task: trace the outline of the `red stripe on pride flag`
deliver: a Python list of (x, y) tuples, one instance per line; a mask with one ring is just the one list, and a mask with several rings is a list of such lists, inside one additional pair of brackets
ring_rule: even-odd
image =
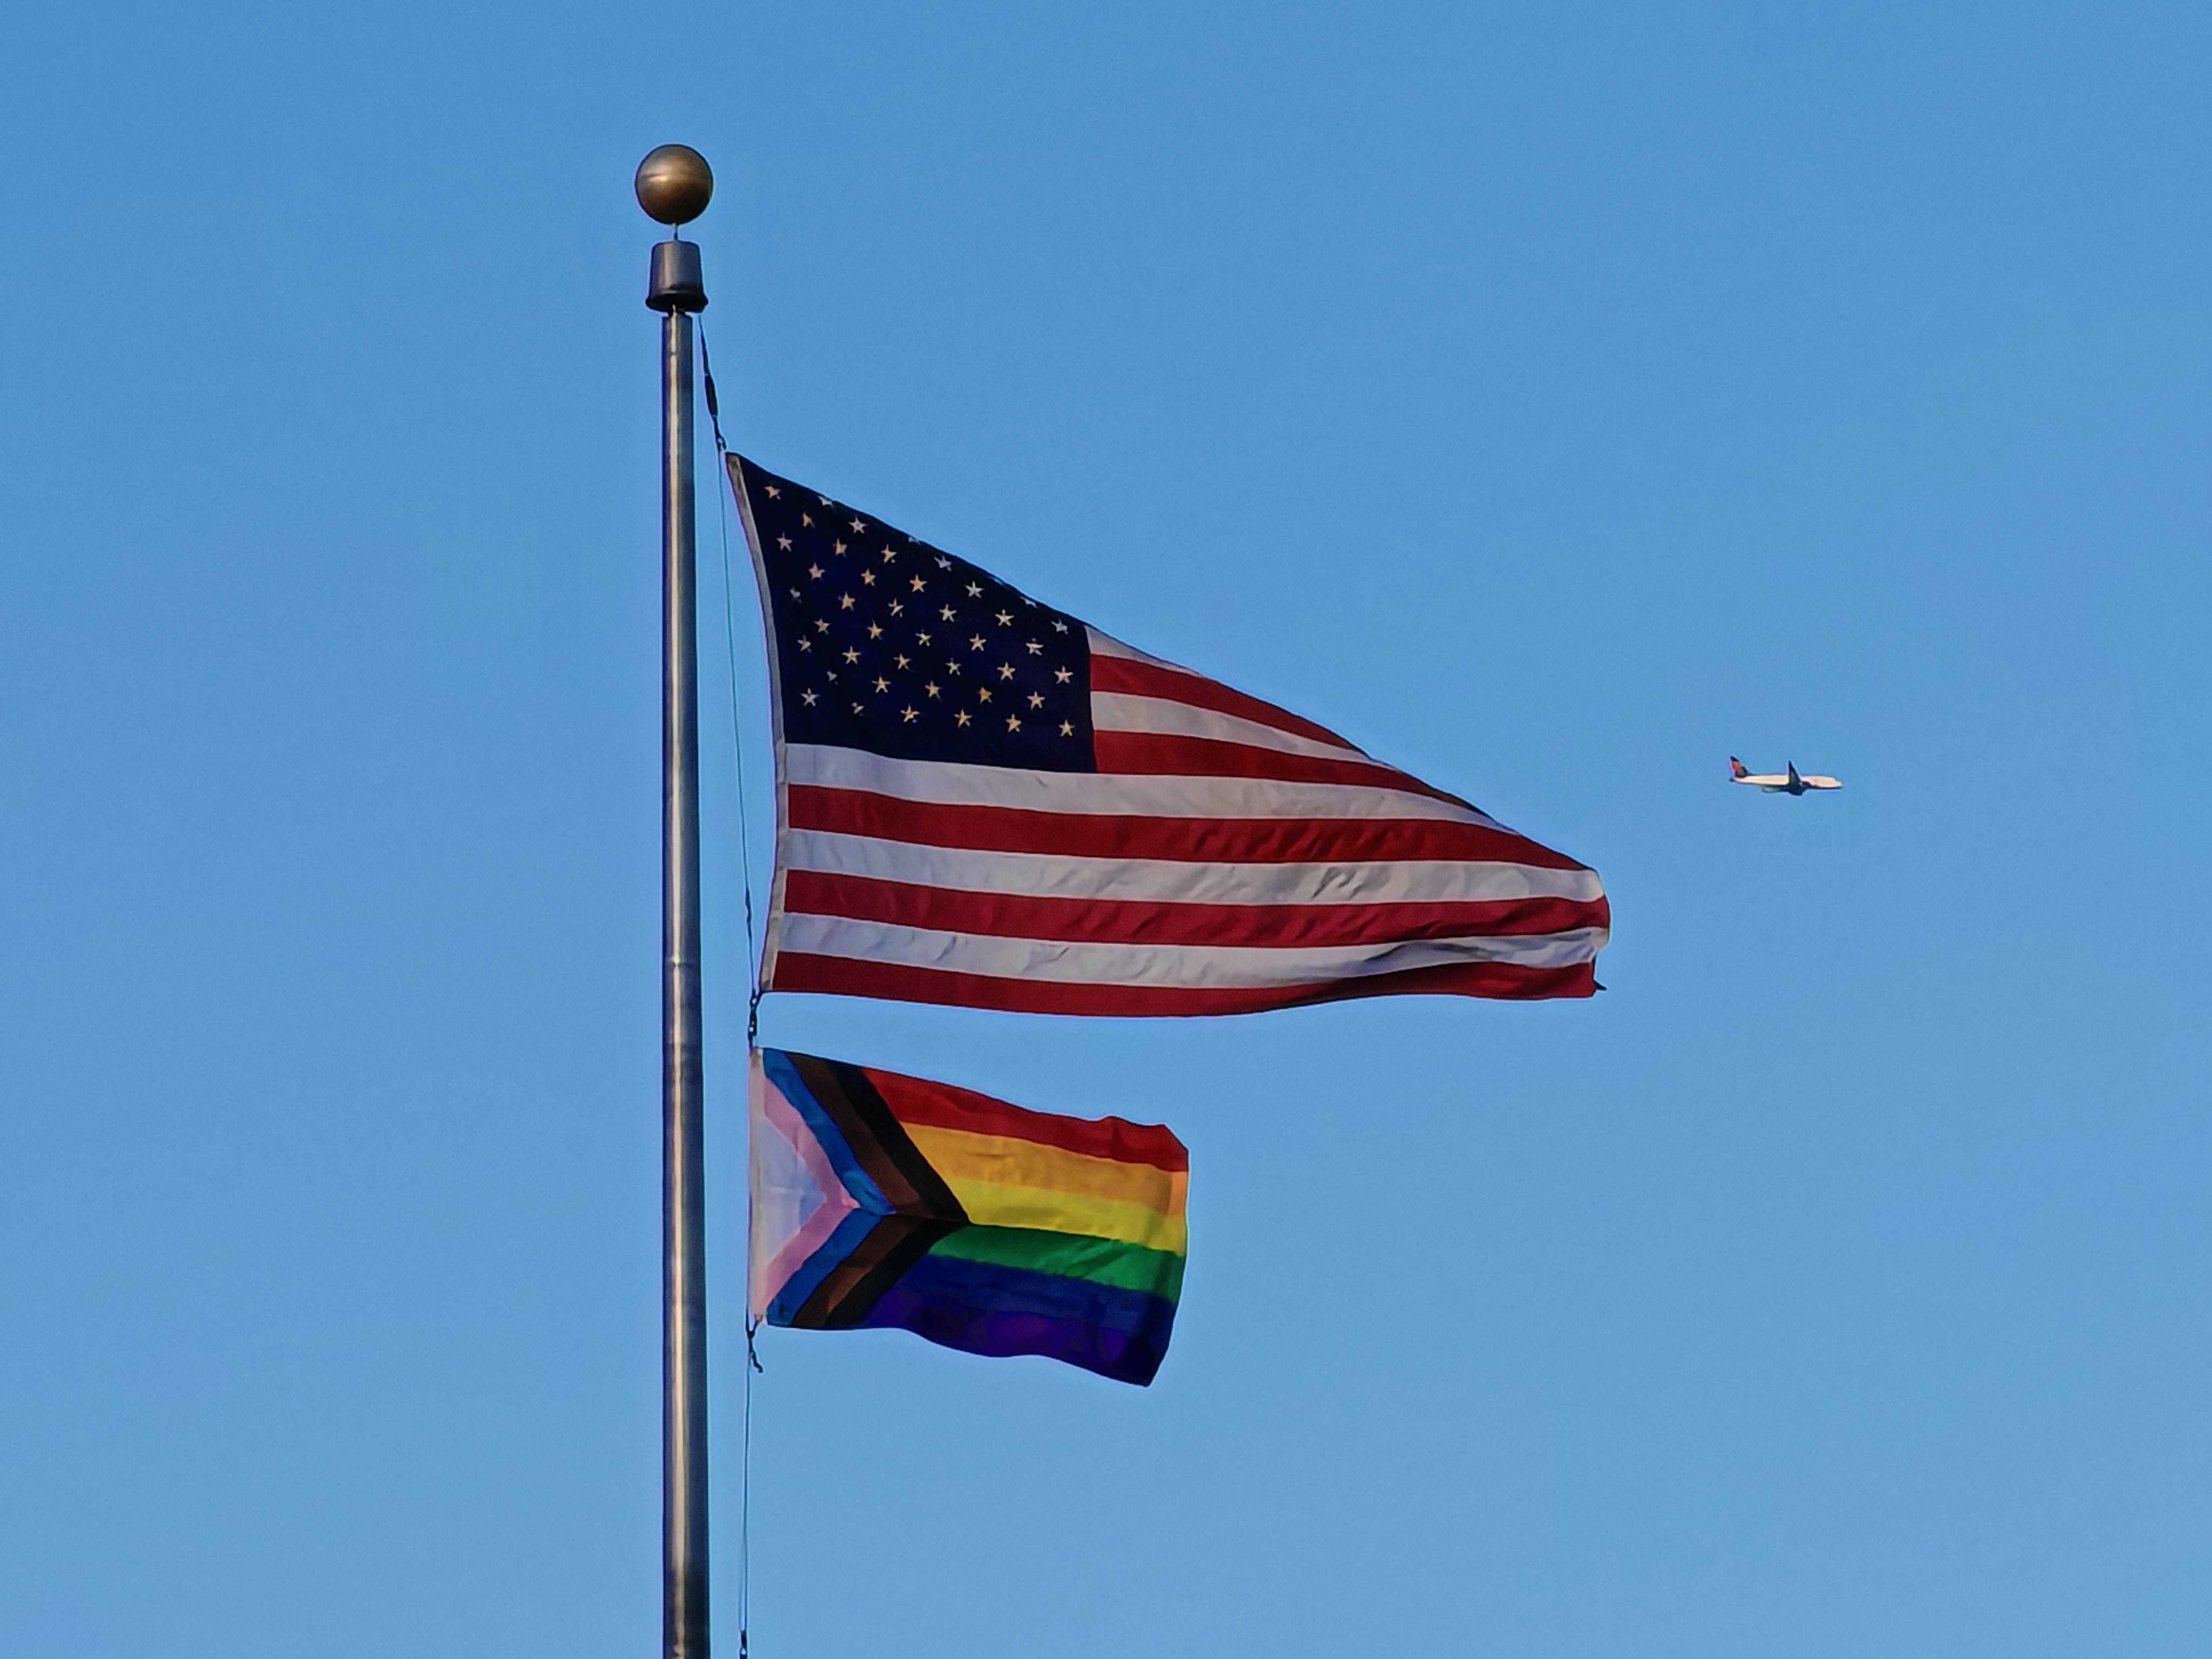
[(1434, 860), (1515, 864), (1565, 871), (1583, 868), (1577, 860), (1508, 830), (1442, 818), (1227, 818), (1059, 813), (1010, 807), (918, 801), (860, 790), (794, 783), (786, 792), (789, 827), (978, 850), (1226, 864), (1405, 862)]
[(1086, 1156), (1124, 1163), (1141, 1163), (1172, 1172), (1188, 1170), (1188, 1152), (1164, 1127), (1136, 1124), (1115, 1116), (1092, 1120), (1032, 1111), (955, 1085), (862, 1066), (892, 1114), (904, 1126), (942, 1128), (1025, 1140)]
[(1006, 978), (805, 952), (781, 951), (775, 958), (770, 988), (1018, 1012), (1112, 1017), (1198, 1016), (1250, 1012), (1388, 994), (1433, 994), (1508, 1000), (1589, 997), (1596, 988), (1591, 962), (1544, 969), (1499, 963), (1456, 963), (1306, 985), (1210, 988), (1122, 986)]
[(857, 876), (795, 870), (786, 872), (785, 913), (827, 915), (951, 933), (1035, 939), (1183, 946), (1312, 948), (1393, 944), (1416, 940), (1547, 934), (1608, 925), (1607, 902), (1540, 896), (1504, 901), (1348, 904), (1242, 904), (1055, 897), (970, 891)]
[(1261, 700), (1197, 675), (1155, 664), (1093, 652), (1091, 660), (1091, 690), (1157, 698), (1249, 720), (1291, 734), (1356, 750), (1356, 746), (1325, 727)]
[(1156, 733), (1094, 730), (1092, 751), (1100, 773), (1123, 775), (1230, 777), (1353, 786), (1395, 790), (1476, 810), (1457, 796), (1382, 763), (1365, 760), (1303, 755), (1214, 738)]

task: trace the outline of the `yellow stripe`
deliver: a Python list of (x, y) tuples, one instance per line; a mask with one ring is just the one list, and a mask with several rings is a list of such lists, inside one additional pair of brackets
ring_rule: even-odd
[(961, 1180), (948, 1182), (973, 1221), (983, 1224), (1044, 1231), (1115, 1240), (1177, 1255), (1187, 1252), (1186, 1225), (1182, 1216), (1168, 1216), (1145, 1205), (1046, 1188)]
[(915, 1145), (945, 1180), (973, 1221), (980, 1224), (1030, 1228), (1110, 1238), (1181, 1254), (1186, 1250), (1185, 1202), (1188, 1173), (1079, 1154), (1024, 1139), (920, 1126), (908, 1126)]

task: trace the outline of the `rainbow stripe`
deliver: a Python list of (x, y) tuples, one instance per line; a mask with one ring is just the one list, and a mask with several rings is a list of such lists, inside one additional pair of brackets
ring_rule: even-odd
[(1164, 1127), (1036, 1113), (951, 1085), (775, 1049), (755, 1049), (750, 1081), (752, 1206), (749, 1301), (755, 1320), (805, 1328), (899, 1328), (960, 1351), (993, 1356), (1041, 1354), (1141, 1386), (1153, 1379), (1170, 1340), (1186, 1256), (1187, 1149)]

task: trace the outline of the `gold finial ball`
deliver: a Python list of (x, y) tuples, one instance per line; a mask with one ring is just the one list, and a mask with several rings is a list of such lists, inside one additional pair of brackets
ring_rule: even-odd
[(634, 188), (641, 206), (654, 220), (671, 226), (681, 225), (698, 217), (711, 199), (714, 180), (708, 164), (697, 151), (686, 145), (672, 143), (657, 147), (642, 160), (636, 172)]

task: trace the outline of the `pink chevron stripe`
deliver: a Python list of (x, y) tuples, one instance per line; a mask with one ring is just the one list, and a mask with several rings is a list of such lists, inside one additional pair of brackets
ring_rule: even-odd
[(756, 1073), (762, 1092), (762, 1118), (791, 1148), (825, 1199), (766, 1263), (758, 1266), (753, 1295), (756, 1316), (765, 1309), (796, 1271), (827, 1241), (845, 1217), (858, 1206), (799, 1116), (771, 1080)]

